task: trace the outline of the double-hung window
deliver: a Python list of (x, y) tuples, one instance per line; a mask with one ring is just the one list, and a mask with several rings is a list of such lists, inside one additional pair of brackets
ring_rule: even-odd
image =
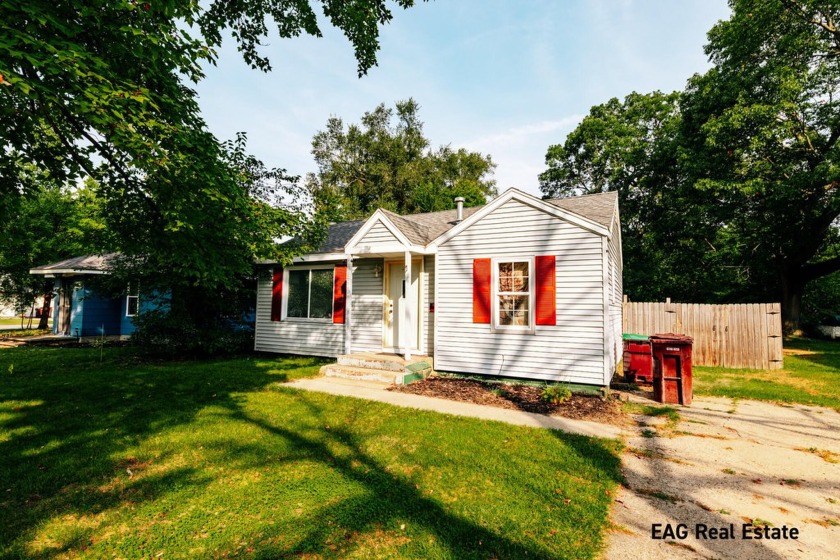
[(494, 259), (493, 266), (493, 274), (494, 304), (493, 317), (494, 327), (498, 329), (505, 329), (529, 331), (533, 329), (534, 280), (533, 267), (533, 260), (529, 258), (515, 258), (503, 259)]
[(285, 309), (285, 318), (302, 319), (328, 320), (332, 318), (333, 312), (333, 291), (334, 269), (331, 265), (329, 268), (287, 269)]

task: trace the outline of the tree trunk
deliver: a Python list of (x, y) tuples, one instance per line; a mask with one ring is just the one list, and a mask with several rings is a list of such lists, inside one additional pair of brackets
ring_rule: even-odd
[(51, 314), (51, 305), (53, 286), (53, 282), (46, 280), (44, 288), (44, 299), (41, 311), (39, 323), (37, 328), (40, 330), (47, 329), (49, 318)]
[(800, 329), (801, 307), (802, 296), (805, 283), (797, 272), (788, 271), (782, 273), (781, 282), (782, 291), (781, 308), (783, 327), (785, 334), (790, 334)]

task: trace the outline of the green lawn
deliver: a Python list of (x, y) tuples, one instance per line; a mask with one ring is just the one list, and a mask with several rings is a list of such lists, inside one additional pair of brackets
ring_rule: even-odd
[[(0, 317), (0, 326), (5, 327), (20, 327), (20, 317)], [(32, 319), (32, 328), (37, 327), (40, 319)], [(29, 319), (23, 319), (23, 325), (24, 327), (30, 323)], [(49, 321), (50, 326), (52, 326), (52, 318)]]
[(618, 442), (417, 411), (281, 387), (278, 382), (315, 374), (321, 362), (310, 358), (246, 358), (205, 362), (145, 363), (132, 359), (125, 349), (107, 348), (101, 364), (96, 349), (24, 348), (0, 349), (0, 552), (0, 557), (65, 556), (171, 558), (238, 556), (264, 558), (590, 558), (602, 544), (611, 492), (619, 479)]
[(37, 330), (39, 329), (4, 329), (0, 330), (0, 339), (7, 338), (31, 337), (51, 334), (50, 329)]
[(699, 367), (694, 368), (694, 394), (762, 400), (776, 402), (809, 404), (830, 407), (840, 411), (840, 341), (826, 341), (799, 338), (785, 340), (784, 369), (769, 371)]
[[(21, 319), (18, 317), (0, 317), (0, 326), (15, 326), (20, 327), (21, 323)], [(37, 326), (39, 319), (32, 319), (32, 325)], [(24, 326), (30, 321), (28, 319), (24, 319)]]

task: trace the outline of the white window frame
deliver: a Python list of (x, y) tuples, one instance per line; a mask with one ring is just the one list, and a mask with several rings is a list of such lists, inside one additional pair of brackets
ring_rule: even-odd
[(309, 271), (310, 273), (308, 284), (307, 311), (308, 316), (310, 312), (311, 302), (311, 270), (332, 270), (333, 274), (332, 279), (331, 301), (333, 302), (332, 314), (335, 312), (334, 305), (335, 265), (324, 265), (302, 266), (286, 267), (283, 272), (283, 283), (282, 306), (281, 320), (293, 322), (330, 323), (334, 322), (332, 316), (325, 318), (297, 317), (288, 317), (287, 312), (288, 300), (290, 285), (290, 271)]
[[(492, 284), (491, 295), (491, 304), (492, 316), (491, 323), (493, 332), (514, 332), (526, 334), (531, 334), (535, 333), (535, 260), (532, 255), (527, 257), (497, 257), (491, 259), (491, 280)], [(518, 262), (527, 262), (529, 266), (529, 315), (529, 324), (520, 326), (518, 325), (501, 325), (499, 319), (499, 292), (498, 288), (499, 280), (499, 264), (506, 263), (515, 263)]]
[[(137, 283), (137, 287), (133, 296), (131, 288), (132, 284), (130, 281), (127, 288), (126, 303), (125, 317), (135, 317), (139, 311), (139, 306), (140, 302), (139, 299), (140, 295), (139, 288), (139, 283)], [(132, 299), (136, 299), (137, 303), (137, 312), (133, 313), (130, 313), (130, 303)]]

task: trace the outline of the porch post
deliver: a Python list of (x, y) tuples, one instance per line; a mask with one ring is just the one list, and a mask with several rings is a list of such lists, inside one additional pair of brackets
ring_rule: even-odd
[(352, 292), (353, 264), (352, 255), (346, 254), (346, 279), (345, 300), (344, 323), (344, 350), (345, 354), (352, 354)]
[(404, 279), (405, 285), (404, 308), (404, 327), (400, 328), (400, 332), (404, 351), (404, 357), (406, 361), (411, 359), (412, 334), (411, 332), (413, 311), (412, 306), (415, 300), (412, 296), (411, 273), (412, 260), (410, 251), (406, 251), (405, 256)]

